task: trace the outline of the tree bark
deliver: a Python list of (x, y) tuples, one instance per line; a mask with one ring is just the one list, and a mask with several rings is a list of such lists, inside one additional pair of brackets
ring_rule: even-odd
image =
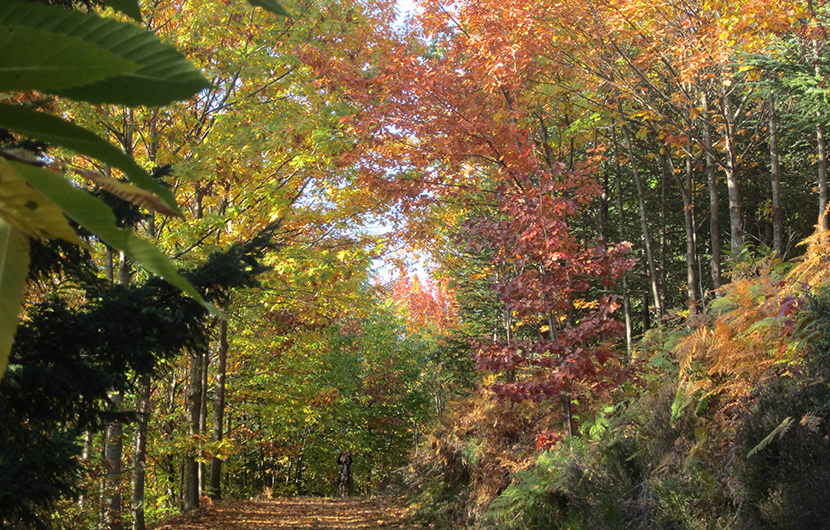
[[(826, 145), (824, 125), (821, 121), (824, 113), (820, 110), (816, 112), (818, 121), (816, 125), (817, 153), (818, 184), (819, 196), (819, 225), (824, 230), (830, 229), (830, 219), (829, 221), (826, 214), (828, 203), (827, 178), (827, 166)], [(817, 78), (821, 78), (822, 74), (820, 63), (821, 53), (821, 42), (817, 39), (813, 39), (814, 70)], [(813, 12), (812, 2), (810, 5), (810, 11)]]
[[(817, 155), (818, 177), (819, 201), (819, 223), (822, 229), (827, 230), (830, 226), (826, 213), (828, 204), (827, 193), (827, 181), (826, 177), (827, 171), (826, 145), (825, 141), (824, 128), (823, 123), (818, 123), (816, 127), (817, 133)], [(817, 114), (821, 116), (821, 111)]]
[(560, 396), (560, 406), (563, 419), (563, 431), (570, 436), (578, 436), (578, 430), (573, 421), (572, 412), (572, 407), (569, 393), (566, 389)]
[(698, 283), (697, 272), (697, 236), (694, 217), (695, 213), (694, 208), (694, 164), (692, 158), (691, 153), (686, 153), (686, 184), (685, 188), (681, 187), (683, 191), (684, 209), (684, 221), (686, 232), (686, 251), (688, 292), (688, 302), (691, 317), (696, 311), (699, 303), (700, 297), (697, 288)]
[[(190, 380), (187, 395), (187, 418), (189, 433), (192, 443), (198, 443), (201, 400), (201, 389), (202, 379), (201, 375), (202, 365), (202, 351), (192, 350), (190, 354)], [(183, 511), (190, 511), (199, 508), (199, 500), (198, 467), (196, 459), (197, 451), (195, 447), (187, 452), (184, 459), (184, 502)]]
[[(625, 217), (621, 173), (621, 169), (619, 161), (619, 152), (620, 150), (616, 134), (616, 125), (612, 123), (612, 141), (614, 149), (614, 165), (616, 193), (617, 191), (616, 204), (618, 212), (618, 235), (620, 242), (625, 241), (626, 237), (624, 226)], [(633, 342), (633, 336), (630, 295), (628, 289), (628, 273), (626, 270), (622, 277), (623, 301), (624, 314), (626, 330), (626, 340), (627, 356), (628, 360), (632, 360)]]
[[(92, 445), (92, 432), (88, 429), (84, 432), (84, 436), (82, 450), (80, 457), (81, 462), (83, 467), (85, 467), (89, 464), (90, 456), (90, 449)], [(83, 490), (78, 497), (77, 504), (79, 514), (84, 514), (85, 496)]]
[(703, 120), (704, 144), (706, 155), (706, 169), (709, 195), (710, 217), (709, 225), (710, 229), (711, 263), (711, 273), (714, 291), (722, 286), (721, 258), (721, 246), (719, 221), (719, 198), (717, 190), (717, 183), (716, 168), (713, 154), (713, 146), (711, 128), (711, 119), (708, 100), (705, 91), (702, 96), (702, 104), (705, 115)]
[(667, 160), (668, 156), (664, 154), (662, 161), (660, 184), (660, 232), (659, 239), (660, 243), (659, 258), (659, 269), (658, 267), (661, 306), (665, 308), (667, 297), (666, 289), (667, 277), (667, 212), (667, 195), (668, 165)]
[[(106, 427), (106, 440), (104, 452), (106, 471), (106, 492), (104, 500), (105, 505), (104, 514), (104, 526), (110, 530), (123, 530), (122, 505), (121, 478), (122, 470), (122, 444), (123, 426), (120, 421), (113, 421)], [(123, 401), (123, 394), (119, 391), (112, 394), (111, 399), (112, 408), (117, 409)]]
[[(131, 499), (132, 525), (132, 530), (145, 530), (145, 518), (146, 452), (148, 417), (150, 407), (151, 387), (151, 378), (148, 374), (141, 377), (139, 384), (139, 394), (136, 408), (139, 415), (135, 428), (133, 442), (133, 476), (132, 480), (133, 490)], [(149, 162), (155, 164), (158, 147), (156, 124), (155, 119), (151, 119), (148, 125), (151, 140), (147, 145), (147, 155)], [(151, 240), (156, 238), (155, 214), (151, 212), (147, 221), (147, 233)]]
[[(123, 530), (122, 497), (122, 488), (123, 424), (119, 421), (113, 421), (106, 427), (105, 446), (105, 464), (107, 469), (104, 520), (106, 528), (113, 530)], [(126, 286), (130, 283), (132, 270), (124, 252), (120, 251), (119, 256), (118, 276), (117, 281), (119, 285)], [(111, 404), (114, 409), (118, 409), (123, 401), (123, 392), (119, 390), (111, 395)]]
[(694, 219), (693, 181), (694, 173), (694, 163), (691, 153), (687, 152), (685, 156), (685, 181), (681, 181), (676, 172), (671, 159), (668, 155), (663, 155), (678, 186), (680, 188), (684, 207), (684, 223), (686, 235), (686, 250), (687, 288), (687, 302), (690, 312), (690, 316), (694, 314), (699, 304), (698, 281), (697, 267), (696, 230)]
[(722, 90), (722, 102), (725, 121), (724, 139), (725, 143), (725, 158), (724, 171), (726, 178), (728, 193), (730, 228), (730, 248), (734, 255), (739, 254), (743, 247), (743, 239), (740, 202), (740, 195), (736, 170), (736, 158), (734, 142), (735, 127), (734, 116), (732, 110), (731, 97), (725, 85)]
[(648, 226), (646, 213), (645, 196), (644, 191), (637, 166), (630, 133), (627, 126), (623, 126), (623, 130), (629, 155), (632, 171), (637, 189), (640, 213), (641, 227), (643, 235), (652, 293), (654, 301), (655, 307), (660, 317), (664, 316), (664, 310), (661, 303), (657, 275), (654, 258)]
[(139, 415), (135, 427), (133, 443), (133, 489), (131, 501), (132, 517), (132, 530), (145, 530), (145, 493), (146, 471), (147, 413), (148, 415), (151, 390), (150, 375), (144, 375), (140, 378), (139, 389), (139, 394), (136, 408)]
[[(227, 320), (220, 320), (219, 325), (219, 343), (218, 352), (216, 385), (214, 403), (213, 436), (213, 442), (221, 442), (223, 438), (223, 434), (225, 399), (225, 380), (226, 362), (228, 349), (227, 334)], [(219, 457), (214, 456), (211, 462), (210, 475), (210, 485), (208, 491), (210, 497), (215, 500), (221, 499), (221, 473), (222, 461)]]
[(783, 226), (783, 217), (781, 199), (780, 176), (780, 156), (778, 146), (777, 114), (775, 97), (773, 95), (770, 101), (771, 112), (769, 122), (769, 126), (770, 138), (769, 142), (771, 169), (772, 209), (773, 247), (777, 258), (784, 259)]
[[(202, 377), (200, 399), (199, 420), (199, 427), (198, 431), (200, 436), (206, 433), (207, 409), (208, 376), (209, 366), (209, 355), (205, 352), (202, 356), (202, 364), (201, 375)], [(200, 447), (199, 452), (198, 475), (199, 488), (200, 494), (206, 491), (207, 485), (207, 474), (206, 465), (204, 462), (204, 450)]]

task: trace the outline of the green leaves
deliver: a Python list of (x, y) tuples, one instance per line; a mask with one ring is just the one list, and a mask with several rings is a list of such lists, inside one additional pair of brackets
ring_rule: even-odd
[[(0, 6), (0, 30), (11, 31), (14, 38), (7, 39), (0, 51), (0, 72), (9, 69), (17, 74), (12, 89), (1, 84), (3, 90), (34, 89), (92, 103), (111, 103), (131, 106), (150, 105), (163, 105), (188, 98), (211, 85), (192, 64), (174, 47), (161, 41), (156, 35), (132, 24), (106, 19), (87, 13), (28, 2), (4, 1)], [(67, 81), (62, 81), (53, 69), (67, 55), (75, 64)], [(37, 49), (32, 51), (25, 48), (35, 37), (39, 38)], [(33, 73), (25, 75), (19, 71), (28, 64), (33, 67)], [(108, 66), (99, 68), (91, 67), (98, 60), (108, 61)], [(73, 49), (74, 45), (82, 47), (80, 51)]]
[(15, 332), (18, 324), (18, 310), (24, 299), (29, 261), (29, 245), (28, 238), (5, 222), (0, 220), (0, 377), (3, 373), (7, 365)]
[(283, 7), (273, 0), (248, 0), (251, 5), (261, 7), (275, 14), (287, 17), (291, 16)]
[[(137, 25), (76, 10), (17, 0), (0, 1), (0, 92), (34, 90), (95, 104), (117, 104), (129, 106), (156, 106), (187, 99), (212, 85), (180, 51)], [(0, 159), (0, 220), (0, 256), (0, 378), (5, 369), (24, 296), (28, 262), (28, 237), (61, 238), (77, 244), (83, 244), (64, 216), (69, 216), (113, 248), (121, 250), (141, 266), (162, 277), (198, 301), (214, 315), (222, 315), (215, 307), (204, 301), (199, 292), (183, 278), (163, 252), (131, 232), (117, 227), (114, 214), (105, 204), (60, 175), (19, 159), (15, 153), (2, 152)], [(77, 152), (123, 172), (138, 188), (112, 180), (86, 175), (118, 196), (165, 214), (181, 215), (172, 192), (159, 184), (129, 156), (95, 134), (57, 116), (31, 110), (18, 105), (0, 104), (0, 127)], [(137, 0), (101, 0), (105, 4), (140, 22), (141, 12)], [(274, 0), (250, 0), (253, 4), (285, 16), (289, 15)]]
[(221, 316), (220, 312), (212, 305), (204, 301), (201, 295), (180, 275), (164, 253), (150, 243), (137, 237), (134, 232), (116, 227), (116, 219), (110, 208), (97, 198), (77, 187), (64, 178), (50, 171), (23, 164), (12, 163), (15, 169), (38, 191), (61, 207), (66, 214), (113, 248), (123, 250), (129, 257), (155, 274), (165, 279), (202, 304), (214, 315)]
[[(91, 13), (28, 2), (7, 0), (0, 3), (0, 92), (37, 90), (91, 103), (108, 103), (132, 106), (161, 105), (191, 97), (211, 85), (182, 54), (152, 33), (133, 24), (99, 17)], [(204, 305), (214, 315), (220, 314), (180, 275), (165, 254), (150, 243), (117, 226), (114, 214), (105, 204), (60, 175), (26, 162), (14, 153), (2, 152), (0, 160), (0, 220), (0, 258), (0, 377), (5, 369), (17, 323), (17, 315), (24, 299), (28, 262), (28, 237), (61, 238), (77, 244), (83, 244), (64, 216), (69, 216), (112, 247), (123, 251), (141, 266), (162, 277)], [(129, 156), (93, 133), (56, 116), (14, 105), (0, 104), (0, 127), (75, 151), (122, 171), (139, 189), (123, 184), (109, 184), (120, 196), (167, 214), (182, 215), (172, 193), (157, 182)], [(103, 0), (106, 4), (140, 21), (141, 14), (136, 0)]]
[(54, 34), (35, 28), (2, 24), (0, 30), (0, 91), (23, 90), (35, 87), (44, 91), (56, 90), (93, 83), (110, 76), (134, 71), (138, 65), (79, 38), (66, 35)]
[(161, 197), (166, 205), (180, 215), (180, 211), (170, 190), (162, 186), (156, 181), (128, 155), (88, 130), (65, 121), (53, 115), (29, 110), (20, 106), (0, 104), (0, 127), (10, 129), (23, 135), (57, 145), (97, 159), (102, 162), (122, 171), (138, 186)]
[(103, 4), (111, 7), (129, 16), (138, 22), (141, 22), (141, 11), (137, 0), (102, 0)]

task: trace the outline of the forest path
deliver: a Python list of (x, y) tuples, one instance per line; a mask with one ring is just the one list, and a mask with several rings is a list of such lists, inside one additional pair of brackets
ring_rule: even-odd
[(267, 500), (221, 501), (214, 505), (205, 507), (193, 513), (179, 515), (147, 527), (151, 530), (267, 530), (284, 528), (318, 530), (351, 529), (367, 530), (372, 529), (418, 529), (409, 519), (405, 497), (387, 497), (334, 499), (330, 498), (298, 498)]

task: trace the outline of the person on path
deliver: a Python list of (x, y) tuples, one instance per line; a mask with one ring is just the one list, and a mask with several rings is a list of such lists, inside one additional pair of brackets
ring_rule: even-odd
[(351, 476), (350, 467), (352, 463), (352, 458), (350, 452), (341, 452), (338, 457), (337, 462), (339, 469), (338, 483), (339, 487), (340, 496), (345, 497), (351, 485)]

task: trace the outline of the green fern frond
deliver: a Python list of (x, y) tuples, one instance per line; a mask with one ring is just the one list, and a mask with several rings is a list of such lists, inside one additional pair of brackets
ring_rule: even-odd
[(792, 417), (787, 417), (768, 435), (747, 454), (748, 458), (763, 450), (773, 442), (776, 438), (781, 439), (789, 430), (792, 426), (794, 422)]

